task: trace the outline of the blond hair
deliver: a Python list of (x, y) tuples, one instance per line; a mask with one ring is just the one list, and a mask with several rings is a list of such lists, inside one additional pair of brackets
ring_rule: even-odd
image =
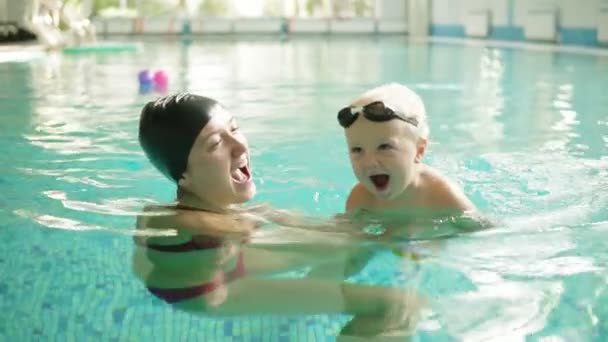
[(382, 101), (385, 105), (394, 111), (403, 114), (407, 117), (414, 118), (418, 121), (418, 125), (415, 130), (421, 138), (428, 139), (429, 131), (425, 106), (420, 96), (408, 87), (398, 83), (389, 83), (377, 87), (367, 91), (357, 97), (351, 102), (351, 106), (356, 107), (361, 107), (376, 101)]

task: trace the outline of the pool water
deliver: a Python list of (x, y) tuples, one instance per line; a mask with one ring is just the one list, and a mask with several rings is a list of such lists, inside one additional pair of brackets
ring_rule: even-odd
[[(28, 61), (0, 64), (0, 246), (0, 341), (331, 341), (349, 317), (332, 315), (275, 317), (261, 316), (214, 319), (178, 312), (149, 295), (131, 272), (133, 218), (145, 203), (172, 201), (173, 186), (151, 167), (138, 147), (136, 131), (140, 107), (158, 94), (139, 91), (136, 74), (142, 69), (163, 69), (169, 74), (169, 91), (186, 90), (217, 98), (235, 112), (250, 142), (254, 175), (259, 192), (255, 202), (267, 202), (315, 216), (328, 216), (343, 210), (345, 198), (355, 180), (351, 173), (342, 132), (335, 119), (336, 111), (364, 89), (395, 80), (416, 89), (426, 102), (431, 128), (431, 142), (425, 160), (461, 184), (477, 206), (503, 223), (497, 229), (451, 240), (433, 257), (421, 265), (417, 287), (432, 301), (432, 310), (418, 328), (418, 341), (524, 341), (604, 341), (608, 334), (608, 212), (608, 57), (578, 54), (440, 43), (412, 43), (400, 37), (381, 38), (251, 39), (209, 39), (184, 42), (159, 39), (144, 42), (143, 52), (46, 56)], [(396, 256), (380, 253), (362, 272), (359, 280), (371, 283), (400, 283)]]

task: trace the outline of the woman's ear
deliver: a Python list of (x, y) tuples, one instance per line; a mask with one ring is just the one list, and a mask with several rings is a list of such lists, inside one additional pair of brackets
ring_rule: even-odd
[(178, 187), (178, 189), (180, 189), (183, 191), (188, 191), (191, 185), (191, 183), (188, 176), (186, 172), (184, 172), (179, 179), (177, 183)]

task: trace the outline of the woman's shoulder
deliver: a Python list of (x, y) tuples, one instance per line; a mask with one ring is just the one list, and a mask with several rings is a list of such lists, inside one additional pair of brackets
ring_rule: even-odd
[(148, 204), (143, 206), (137, 216), (137, 223), (136, 225), (138, 229), (161, 228), (166, 228), (168, 223), (175, 220), (178, 213), (177, 207), (173, 204)]
[(150, 213), (159, 212), (157, 213), (166, 212), (175, 212), (178, 210), (177, 203), (168, 203), (164, 204), (160, 203), (149, 203), (151, 204), (147, 204), (142, 207), (142, 212), (146, 213)]
[(150, 204), (144, 206), (137, 217), (136, 225), (138, 240), (158, 243), (163, 244), (178, 242), (182, 242), (196, 235), (204, 235), (204, 224), (205, 220), (200, 218), (205, 216), (207, 212), (196, 210), (189, 210), (181, 208), (175, 204)]

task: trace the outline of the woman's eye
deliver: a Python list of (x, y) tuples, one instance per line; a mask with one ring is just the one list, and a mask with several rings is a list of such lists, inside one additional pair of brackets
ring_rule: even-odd
[(235, 126), (231, 128), (231, 132), (233, 132), (233, 133), (239, 130), (239, 127), (237, 126)]
[(210, 148), (208, 149), (212, 150), (216, 149), (220, 144), (222, 140), (220, 139), (216, 140), (218, 141), (213, 142), (210, 144)]
[(354, 147), (350, 149), (351, 153), (359, 153), (363, 150), (359, 147)]
[(377, 147), (381, 150), (385, 150), (392, 149), (392, 146), (389, 144), (382, 144)]

